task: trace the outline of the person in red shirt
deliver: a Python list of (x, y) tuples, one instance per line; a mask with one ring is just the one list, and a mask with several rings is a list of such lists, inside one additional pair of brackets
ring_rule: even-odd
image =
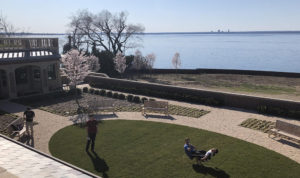
[(86, 151), (87, 153), (90, 145), (91, 142), (91, 151), (94, 152), (95, 140), (97, 132), (97, 124), (98, 124), (93, 115), (89, 115), (89, 119), (86, 123), (87, 127), (87, 134), (88, 134), (86, 147)]

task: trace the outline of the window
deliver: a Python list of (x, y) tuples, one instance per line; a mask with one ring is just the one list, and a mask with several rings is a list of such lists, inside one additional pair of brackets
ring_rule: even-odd
[(24, 84), (28, 82), (27, 73), (27, 69), (24, 67), (16, 69), (15, 73), (16, 83), (17, 84)]
[(55, 64), (50, 64), (52, 65), (48, 65), (48, 79), (51, 80), (55, 80), (56, 79), (56, 75)]
[(5, 71), (1, 70), (0, 69), (0, 74), (1, 78), (0, 81), (2, 81), (2, 86), (5, 87), (7, 86), (7, 80)]
[(34, 80), (40, 80), (40, 70), (38, 69), (34, 69), (33, 72), (33, 76)]

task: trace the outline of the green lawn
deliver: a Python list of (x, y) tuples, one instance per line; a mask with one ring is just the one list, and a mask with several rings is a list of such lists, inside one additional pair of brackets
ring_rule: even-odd
[[(57, 132), (51, 139), (49, 144), (49, 148), (52, 155), (103, 177), (156, 177), (242, 177), (252, 177), (256, 178), (263, 177), (299, 177), (300, 173), (300, 165), (288, 158), (259, 146), (237, 139), (219, 134), (198, 129), (182, 126), (154, 122), (114, 120), (115, 121), (102, 121), (99, 125), (99, 132), (96, 139), (96, 154), (85, 152), (86, 130), (77, 126), (69, 126)], [(204, 168), (194, 165), (195, 161), (188, 159), (183, 150), (184, 140), (187, 136), (191, 138), (192, 143), (199, 148), (207, 150), (212, 147), (218, 147), (220, 152), (208, 162), (204, 163)]]

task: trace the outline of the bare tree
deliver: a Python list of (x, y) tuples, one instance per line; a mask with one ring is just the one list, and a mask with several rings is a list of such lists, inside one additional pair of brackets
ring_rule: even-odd
[(62, 72), (66, 75), (70, 82), (69, 85), (76, 90), (76, 97), (75, 99), (79, 109), (80, 105), (78, 99), (76, 87), (80, 82), (82, 82), (89, 72), (93, 71), (97, 71), (101, 68), (98, 62), (98, 58), (94, 56), (86, 56), (75, 49), (73, 49), (64, 55), (63, 55), (61, 60), (63, 65)]
[(124, 12), (113, 14), (106, 10), (104, 10), (97, 14), (93, 14), (87, 10), (82, 10), (77, 12), (77, 14), (73, 16), (70, 24), (71, 30), (74, 35), (85, 35), (87, 38), (90, 44), (95, 45), (104, 49), (105, 50), (110, 51), (115, 55), (119, 52), (123, 53), (126, 49), (135, 47), (138, 45), (137, 40), (141, 40), (137, 34), (142, 34), (144, 31), (144, 26), (140, 25), (127, 24), (127, 18), (128, 14)]
[(126, 69), (127, 67), (126, 63), (126, 59), (124, 55), (122, 53), (118, 52), (114, 59), (115, 67), (116, 70), (122, 75)]
[(150, 53), (152, 54), (148, 54), (145, 58), (147, 62), (148, 69), (152, 70), (151, 69), (153, 68), (156, 57), (154, 53)]
[(153, 67), (156, 57), (154, 53), (148, 54), (147, 56), (143, 56), (141, 51), (140, 50), (136, 50), (134, 57), (134, 59), (132, 63), (131, 68), (138, 70), (149, 69), (151, 70)]
[(150, 77), (152, 77), (152, 71), (156, 57), (154, 53), (150, 53), (152, 54), (148, 54), (145, 58), (147, 62), (147, 66), (150, 71)]
[(134, 69), (139, 70), (142, 68), (143, 64), (143, 58), (142, 54), (140, 50), (136, 50), (135, 53), (134, 58), (132, 64), (132, 66), (130, 66)]
[(8, 21), (6, 17), (6, 16), (3, 15), (1, 11), (0, 13), (0, 36), (10, 36), (15, 34), (17, 30), (14, 26), (15, 25), (13, 25), (9, 22)]
[(181, 66), (181, 62), (180, 55), (178, 52), (176, 52), (173, 57), (172, 59), (172, 63), (174, 67), (176, 70)]

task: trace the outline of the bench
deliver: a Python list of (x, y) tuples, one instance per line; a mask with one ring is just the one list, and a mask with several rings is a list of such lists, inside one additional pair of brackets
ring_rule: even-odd
[[(11, 137), (16, 135), (20, 139), (22, 135), (26, 132), (26, 127), (24, 123), (24, 119), (22, 118), (18, 118), (8, 125), (7, 130), (8, 133)], [(19, 130), (19, 127), (21, 127), (23, 128)]]
[(269, 131), (269, 138), (271, 134), (272, 135), (275, 135), (275, 137), (278, 137), (290, 140), (292, 140), (300, 144), (300, 126), (292, 124), (278, 120), (276, 120), (275, 127)]
[(144, 101), (144, 104), (142, 106), (142, 115), (146, 116), (146, 111), (163, 111), (167, 117), (169, 115), (168, 110), (168, 102), (162, 101)]
[(111, 100), (103, 100), (97, 101), (96, 99), (88, 102), (88, 107), (89, 107), (88, 109), (90, 113), (96, 113), (107, 110), (112, 110), (112, 113), (115, 114), (115, 107), (116, 109), (115, 101)]

